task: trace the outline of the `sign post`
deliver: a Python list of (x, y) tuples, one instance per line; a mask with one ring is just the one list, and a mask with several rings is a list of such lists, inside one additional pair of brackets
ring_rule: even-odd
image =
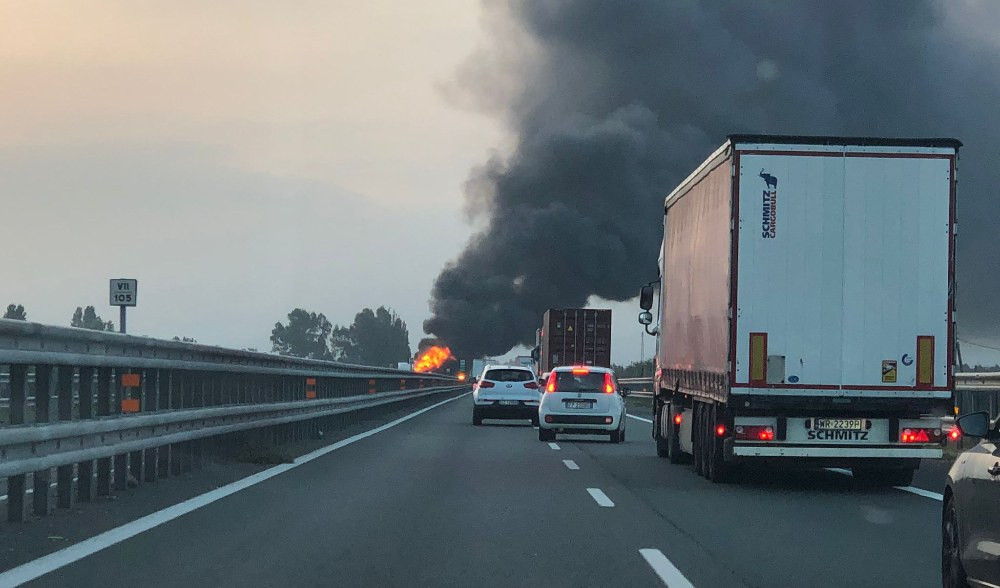
[(126, 333), (126, 307), (131, 306), (136, 306), (137, 302), (137, 279), (110, 279), (110, 294), (109, 292), (110, 305), (120, 307), (120, 333)]

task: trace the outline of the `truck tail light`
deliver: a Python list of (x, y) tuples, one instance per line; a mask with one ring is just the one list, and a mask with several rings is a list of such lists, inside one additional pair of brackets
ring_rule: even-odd
[(613, 380), (611, 375), (609, 372), (605, 372), (604, 377), (604, 392), (607, 394), (612, 394), (615, 392)]
[(917, 336), (917, 343), (916, 368), (916, 384), (918, 388), (926, 388), (933, 387), (934, 383), (934, 367), (935, 341), (933, 336)]
[(726, 433), (726, 426), (723, 424), (718, 424), (715, 429), (715, 434), (719, 437), (723, 437)]
[(545, 389), (547, 393), (551, 393), (556, 391), (556, 372), (550, 372), (548, 381)]
[(767, 342), (767, 333), (750, 333), (749, 378), (750, 385), (762, 385), (766, 384), (767, 377), (766, 370)]
[(956, 426), (949, 431), (948, 435), (948, 439), (952, 441), (956, 441), (960, 440), (961, 436), (961, 430)]
[(673, 417), (674, 424), (679, 426), (682, 422), (683, 416), (682, 418), (682, 413), (678, 412)]
[(480, 389), (485, 388), (491, 388), (495, 387), (495, 383), (490, 381), (484, 380), (483, 380), (479, 382), (478, 386)]
[(738, 440), (759, 441), (773, 441), (775, 438), (775, 430), (773, 426), (769, 425), (736, 425), (734, 437)]
[(939, 443), (944, 439), (945, 435), (941, 429), (935, 428), (903, 428), (900, 434), (900, 441), (903, 443)]
[(528, 381), (530, 382), (525, 382), (524, 386), (528, 389), (538, 389), (539, 387), (538, 383), (533, 381)]

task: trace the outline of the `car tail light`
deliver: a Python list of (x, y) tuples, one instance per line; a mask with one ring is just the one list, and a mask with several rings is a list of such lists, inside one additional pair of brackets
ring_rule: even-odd
[(774, 427), (770, 425), (737, 425), (734, 430), (735, 434), (734, 437), (739, 440), (764, 441), (773, 441), (775, 437)]
[(577, 375), (585, 375), (590, 373), (590, 372), (589, 368), (583, 367), (576, 367), (572, 369), (572, 374)]
[(495, 387), (495, 383), (490, 381), (489, 381), (484, 380), (479, 382), (479, 388), (491, 388)]
[(604, 419), (606, 424), (610, 424), (613, 422), (613, 418), (611, 417), (605, 417), (605, 419)]
[(538, 389), (539, 387), (538, 383), (533, 381), (528, 381), (530, 382), (525, 382), (524, 387), (530, 389)]
[(945, 435), (941, 429), (931, 428), (904, 428), (900, 434), (900, 441), (903, 443), (936, 443), (942, 441)]
[(551, 393), (556, 391), (556, 374), (557, 373), (553, 372), (549, 374), (549, 378), (545, 388), (547, 393)]
[(721, 437), (725, 435), (726, 433), (726, 428), (724, 424), (718, 424), (715, 429), (715, 432), (717, 436)]
[(546, 423), (550, 423), (554, 422), (554, 417), (551, 415), (546, 415), (544, 418), (544, 419)]
[(604, 378), (604, 392), (607, 394), (612, 394), (615, 392), (614, 385), (611, 373), (605, 371)]
[(673, 417), (674, 424), (677, 425), (681, 425), (682, 421), (682, 413), (676, 413)]

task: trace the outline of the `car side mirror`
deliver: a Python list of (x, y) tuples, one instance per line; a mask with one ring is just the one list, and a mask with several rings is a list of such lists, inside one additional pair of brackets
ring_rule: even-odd
[(956, 422), (962, 434), (965, 436), (976, 438), (984, 438), (990, 435), (990, 421), (988, 412), (976, 412), (960, 416)]
[(643, 325), (649, 325), (652, 323), (653, 319), (652, 313), (647, 310), (642, 312), (638, 316), (638, 322)]
[(653, 289), (652, 285), (642, 286), (640, 293), (640, 308), (648, 312), (652, 307), (653, 303)]
[(622, 397), (628, 397), (630, 393), (630, 388), (626, 387), (621, 387), (620, 390)]

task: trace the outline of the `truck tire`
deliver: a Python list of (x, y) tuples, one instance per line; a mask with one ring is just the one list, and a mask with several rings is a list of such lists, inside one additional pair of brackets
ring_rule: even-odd
[(652, 429), (652, 435), (655, 441), (657, 456), (661, 458), (669, 457), (668, 438), (663, 437), (662, 433), (663, 429), (663, 415), (668, 412), (669, 404), (654, 410), (654, 423)]
[(680, 446), (680, 433), (679, 428), (675, 425), (674, 420), (675, 413), (674, 408), (674, 403), (670, 403), (667, 415), (667, 438), (665, 442), (670, 463), (673, 464), (679, 464), (690, 463), (691, 456), (683, 452)]
[(705, 432), (707, 428), (707, 420), (705, 417), (704, 405), (697, 401), (694, 405), (694, 434), (693, 445), (695, 469), (700, 477), (707, 477), (707, 453), (705, 450)]
[(730, 470), (729, 464), (725, 460), (723, 445), (723, 439), (716, 435), (715, 431), (716, 425), (719, 421), (718, 406), (714, 404), (710, 409), (706, 411), (709, 417), (707, 420), (707, 433), (709, 441), (706, 445), (708, 449), (707, 468), (707, 478), (714, 483), (724, 483), (729, 480)]
[(911, 468), (902, 468), (880, 469), (861, 467), (852, 467), (852, 474), (855, 480), (861, 485), (871, 487), (910, 486), (913, 480), (915, 470)]

